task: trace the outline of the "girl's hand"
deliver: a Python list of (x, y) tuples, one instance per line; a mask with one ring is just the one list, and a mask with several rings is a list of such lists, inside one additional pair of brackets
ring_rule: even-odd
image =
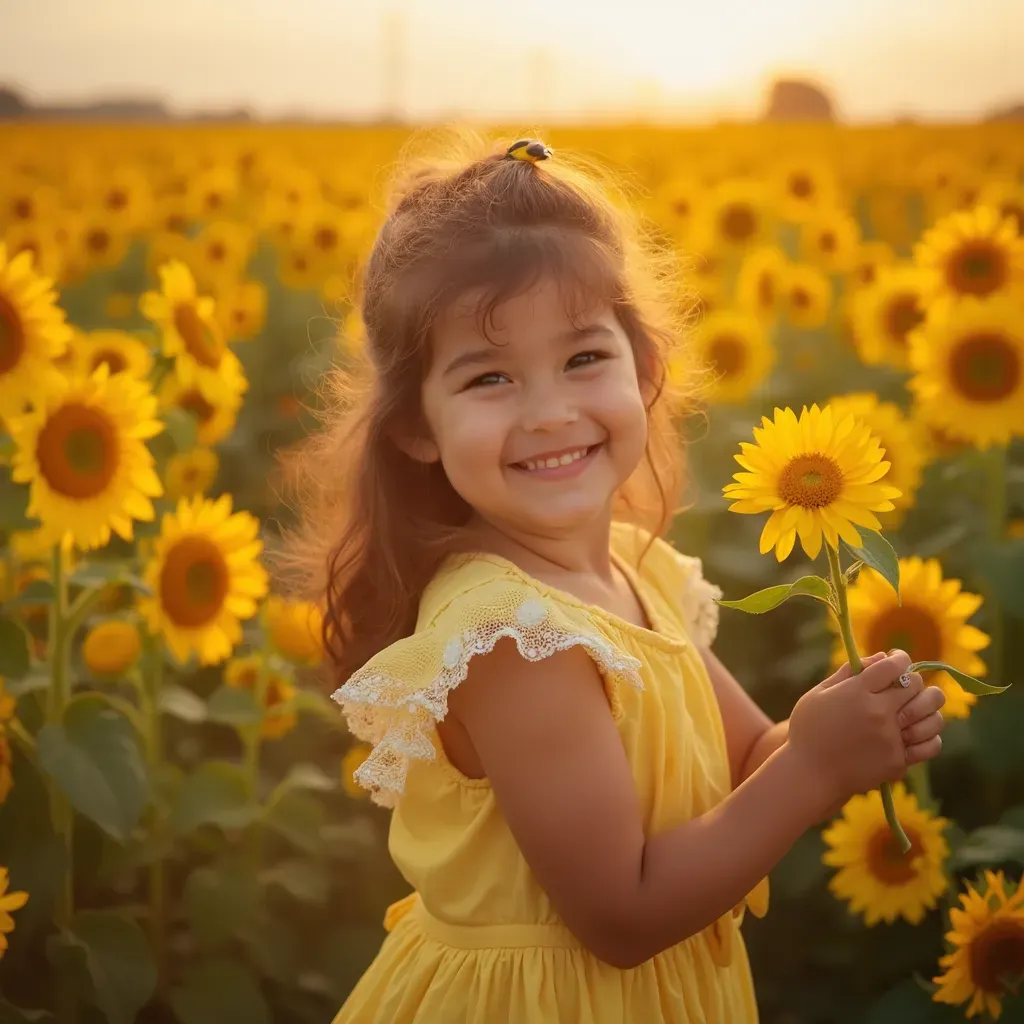
[(875, 655), (865, 661), (864, 671), (853, 677), (848, 664), (806, 694), (798, 702), (791, 717), (788, 743), (820, 786), (822, 813), (839, 808), (853, 795), (902, 778), (908, 766), (935, 757), (941, 749), (942, 716), (939, 712), (945, 697), (937, 687), (926, 687), (918, 673), (912, 673), (907, 688), (897, 682), (912, 662), (904, 651), (895, 651), (887, 655)]

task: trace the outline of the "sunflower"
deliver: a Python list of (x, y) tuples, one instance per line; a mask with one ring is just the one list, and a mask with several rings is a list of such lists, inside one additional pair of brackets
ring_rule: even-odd
[(223, 163), (196, 171), (186, 177), (186, 190), (184, 196), (184, 204), (189, 220), (206, 221), (214, 217), (223, 216), (234, 202), (239, 189), (239, 176), (236, 168)]
[(133, 234), (150, 223), (153, 212), (153, 199), (148, 176), (141, 168), (122, 163), (115, 163), (104, 175), (102, 183), (90, 202), (123, 234)]
[(59, 282), (62, 278), (65, 262), (65, 255), (63, 247), (58, 240), (55, 226), (49, 222), (27, 221), (18, 223), (6, 229), (3, 234), (10, 260), (23, 252), (28, 252), (32, 257), (32, 271), (49, 278), (54, 282)]
[(64, 312), (56, 304), (50, 281), (35, 274), (32, 269), (32, 255), (26, 251), (8, 261), (6, 246), (0, 241), (0, 416), (21, 412), (29, 399), (46, 393), (60, 378), (51, 361), (63, 353), (71, 337), (71, 330), (65, 322)]
[(695, 248), (709, 252), (740, 251), (757, 245), (765, 235), (768, 225), (768, 203), (764, 188), (754, 180), (742, 178), (733, 178), (719, 183), (706, 196), (695, 217), (693, 239)]
[(878, 268), (876, 282), (859, 290), (851, 297), (850, 313), (854, 344), (861, 360), (868, 365), (888, 365), (905, 370), (909, 362), (908, 335), (925, 320), (927, 284), (926, 275), (910, 263)]
[(968, 299), (958, 303), (943, 316), (930, 319), (910, 336), (910, 364), (916, 374), (909, 383), (928, 419), (954, 436), (981, 448), (1008, 444), (1013, 436), (1024, 436), (1024, 333), (1019, 302), (1002, 296), (984, 301)]
[(937, 298), (988, 297), (1024, 283), (1024, 239), (1017, 234), (1015, 221), (1009, 217), (1001, 217), (997, 211), (989, 207), (978, 207), (970, 211), (956, 212), (944, 218), (924, 234), (914, 250), (914, 262), (929, 273), (930, 294)]
[(197, 440), (199, 445), (207, 447), (213, 446), (229, 435), (235, 427), (238, 411), (242, 402), (242, 392), (233, 393), (226, 391), (213, 401), (209, 400), (194, 387), (185, 388), (175, 376), (168, 376), (161, 385), (159, 396), (161, 408), (182, 408), (195, 417), (198, 425)]
[(772, 512), (759, 539), (761, 554), (774, 548), (779, 562), (789, 556), (798, 534), (804, 550), (811, 559), (818, 555), (823, 538), (835, 549), (840, 538), (859, 549), (862, 540), (855, 526), (877, 531), (882, 527), (873, 512), (893, 510), (892, 498), (899, 497), (899, 490), (880, 481), (890, 466), (867, 426), (848, 416), (838, 421), (828, 406), (821, 410), (815, 405), (801, 412), (799, 420), (791, 409), (775, 409), (774, 422), (763, 416), (761, 428), (754, 428), (755, 444), (741, 443), (742, 454), (734, 456), (743, 469), (723, 491), (733, 502), (729, 510), (741, 513)]
[(777, 166), (772, 177), (775, 196), (784, 219), (800, 223), (811, 218), (820, 210), (834, 207), (838, 201), (838, 189), (832, 169), (828, 163), (822, 160), (804, 157), (798, 157), (783, 162)]
[(695, 214), (704, 202), (704, 188), (697, 178), (673, 177), (662, 185), (653, 198), (651, 211), (657, 224), (665, 230), (678, 242), (687, 243)]
[(838, 899), (848, 902), (851, 912), (863, 914), (867, 926), (894, 922), (899, 916), (915, 925), (920, 923), (927, 911), (933, 909), (949, 885), (943, 866), (950, 849), (943, 834), (950, 822), (919, 807), (916, 797), (907, 791), (902, 783), (896, 783), (892, 788), (897, 815), (912, 845), (905, 855), (900, 849), (888, 825), (879, 790), (853, 796), (843, 808), (841, 817), (822, 833), (822, 837), (829, 848), (822, 857), (823, 864), (839, 869), (829, 882), (829, 889)]
[(88, 377), (101, 365), (107, 365), (110, 374), (125, 373), (139, 380), (147, 379), (153, 365), (153, 357), (146, 344), (126, 332), (113, 330), (95, 330), (81, 336), (74, 346), (74, 363), (78, 371)]
[(783, 276), (783, 302), (789, 321), (795, 326), (807, 329), (812, 329), (822, 326), (828, 317), (832, 299), (832, 286), (828, 277), (817, 267), (807, 264), (790, 264)]
[(739, 306), (754, 313), (763, 320), (770, 321), (776, 317), (784, 297), (784, 281), (789, 262), (783, 251), (773, 245), (754, 249), (744, 257), (737, 275), (735, 290), (736, 301)]
[(87, 378), (64, 379), (41, 399), (33, 411), (9, 423), (16, 446), (12, 464), (12, 480), (30, 485), (28, 515), (38, 518), (46, 529), (58, 536), (71, 535), (78, 546), (86, 550), (107, 544), (112, 530), (127, 541), (133, 537), (132, 520), (152, 521), (155, 513), (150, 499), (162, 495), (162, 486), (154, 470), (154, 460), (145, 442), (163, 430), (163, 424), (156, 416), (156, 400), (145, 383), (123, 374), (111, 375), (104, 365)]
[(698, 358), (712, 376), (710, 395), (711, 401), (743, 403), (768, 375), (775, 361), (775, 351), (757, 317), (750, 313), (736, 310), (714, 311), (699, 325), (695, 333), (694, 346)]
[(130, 670), (137, 662), (141, 654), (141, 637), (138, 629), (132, 622), (114, 620), (100, 623), (88, 631), (82, 645), (82, 658), (87, 668), (94, 674), (112, 676), (122, 675)]
[(859, 288), (872, 285), (877, 279), (880, 269), (891, 265), (896, 262), (896, 256), (892, 247), (884, 241), (874, 240), (860, 244), (854, 257), (852, 266), (849, 273), (849, 277), (855, 288)]
[(2, 958), (8, 947), (7, 934), (13, 931), (15, 927), (11, 912), (18, 910), (24, 906), (28, 900), (28, 893), (21, 891), (9, 891), (9, 874), (7, 868), (0, 868), (0, 958)]
[(310, 290), (317, 288), (325, 275), (325, 271), (313, 252), (308, 247), (296, 244), (290, 244), (279, 251), (277, 272), (281, 283), (289, 289), (297, 291)]
[(944, 972), (932, 980), (939, 986), (932, 998), (935, 1002), (958, 1006), (969, 1001), (966, 1013), (967, 1019), (984, 1012), (997, 1021), (1002, 1013), (1002, 998), (1014, 992), (1024, 974), (1024, 888), (1008, 884), (1002, 871), (984, 870), (984, 886), (967, 883), (966, 892), (960, 895), (960, 906), (950, 909), (950, 928), (945, 937), (952, 949), (938, 961)]
[(362, 799), (368, 797), (368, 791), (355, 780), (354, 773), (367, 759), (373, 750), (368, 744), (358, 743), (349, 748), (342, 760), (340, 771), (342, 784), (347, 794), (356, 799)]
[(311, 602), (286, 600), (276, 595), (271, 595), (264, 606), (264, 623), (274, 647), (282, 656), (293, 662), (314, 666), (321, 662), (323, 655), (321, 631), (322, 627), (322, 616), (318, 607)]
[(169, 458), (165, 473), (165, 485), (167, 497), (173, 501), (205, 494), (212, 485), (217, 476), (219, 461), (215, 452), (206, 448), (197, 448), (186, 452), (178, 453)]
[(84, 271), (114, 268), (121, 264), (127, 254), (131, 241), (131, 236), (106, 216), (102, 210), (93, 208), (83, 211), (75, 229), (75, 248), (69, 259)]
[(803, 224), (801, 235), (802, 254), (805, 259), (832, 273), (845, 273), (853, 266), (857, 256), (860, 242), (860, 228), (855, 218), (843, 209), (825, 209), (815, 214)]
[(263, 672), (262, 705), (265, 715), (261, 727), (261, 734), (266, 738), (279, 738), (293, 729), (297, 722), (297, 716), (292, 707), (296, 693), (295, 688), (288, 676), (268, 664), (258, 654), (245, 657), (231, 659), (225, 667), (224, 680), (227, 686), (238, 689), (245, 689), (255, 692), (259, 685), (261, 672)]
[(1009, 218), (1015, 223), (1017, 235), (1024, 238), (1024, 185), (1012, 178), (1002, 178), (988, 181), (982, 188), (979, 194), (979, 204), (996, 209), (1001, 218)]
[(177, 260), (160, 268), (161, 292), (146, 292), (139, 303), (143, 314), (161, 329), (163, 336), (163, 350), (166, 355), (175, 357), (175, 374), (186, 388), (194, 387), (210, 401), (215, 401), (227, 391), (239, 391), (244, 375), (237, 359), (227, 348), (214, 312), (214, 301), (210, 298), (197, 296), (195, 280), (186, 265)]
[[(900, 560), (900, 598), (875, 570), (864, 568), (848, 591), (852, 629), (859, 649), (867, 651), (905, 650), (914, 661), (942, 661), (972, 676), (979, 677), (986, 675), (986, 665), (976, 653), (989, 645), (990, 637), (966, 621), (981, 607), (982, 597), (963, 591), (960, 579), (944, 579), (938, 559), (923, 560), (916, 556)], [(965, 718), (977, 698), (967, 692), (946, 673), (928, 673), (928, 682), (941, 688), (947, 696), (943, 714)], [(842, 663), (841, 643), (838, 638), (832, 660), (838, 665)]]
[(260, 561), (259, 520), (245, 512), (233, 513), (230, 494), (213, 501), (199, 498), (179, 501), (175, 512), (164, 515), (155, 551), (144, 576), (153, 594), (139, 599), (139, 609), (153, 632), (161, 634), (178, 661), (185, 662), (193, 650), (202, 664), (215, 664), (227, 658), (242, 636), (240, 620), (253, 616), (268, 588), (268, 576)]
[(204, 287), (219, 294), (222, 288), (241, 278), (254, 250), (255, 240), (253, 230), (246, 225), (227, 221), (216, 221), (205, 225), (193, 242), (191, 266), (199, 283)]
[(234, 283), (221, 292), (217, 308), (217, 313), (225, 338), (230, 341), (250, 339), (261, 332), (266, 318), (267, 294), (265, 286), (258, 280), (249, 280)]

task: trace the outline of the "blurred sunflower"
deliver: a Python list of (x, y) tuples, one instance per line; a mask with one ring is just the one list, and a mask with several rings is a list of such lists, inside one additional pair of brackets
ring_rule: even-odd
[(322, 616), (318, 607), (311, 602), (286, 600), (278, 595), (270, 595), (264, 605), (264, 623), (272, 643), (277, 652), (290, 661), (311, 666), (319, 665), (323, 658), (322, 635)]
[(913, 175), (913, 182), (921, 194), (928, 218), (933, 220), (963, 208), (965, 204), (969, 205), (976, 196), (979, 184), (979, 177), (977, 168), (964, 153), (945, 150), (928, 153), (918, 162)]
[(156, 202), (153, 217), (154, 228), (158, 235), (167, 234), (175, 234), (184, 236), (188, 230), (190, 220), (187, 200), (183, 194), (176, 194), (172, 193), (159, 196)]
[(932, 996), (934, 1002), (952, 1005), (968, 1004), (966, 1014), (968, 1019), (980, 1013), (987, 1013), (990, 1018), (998, 1021), (1002, 1012), (1002, 999), (1016, 992), (1019, 981), (1024, 974), (1024, 888), (1009, 882), (1001, 871), (984, 870), (984, 885), (967, 883), (965, 892), (960, 895), (960, 906), (950, 909), (950, 928), (945, 937), (952, 950), (938, 961), (943, 973), (932, 980), (939, 986)]
[[(162, 266), (177, 261), (190, 267), (195, 258), (194, 239), (179, 234), (163, 232), (156, 232), (148, 238), (146, 258), (146, 269), (148, 276), (158, 278)], [(137, 300), (134, 308), (138, 308)]]
[(195, 172), (187, 177), (184, 195), (184, 204), (188, 220), (206, 221), (223, 216), (233, 204), (239, 189), (239, 175), (235, 168), (226, 164), (219, 164)]
[(1015, 222), (1009, 217), (1002, 218), (991, 207), (978, 207), (973, 210), (953, 213), (941, 220), (924, 234), (913, 251), (916, 265), (929, 272), (930, 295), (937, 298), (989, 297), (1024, 283), (1024, 239), (1018, 236)]
[(781, 249), (774, 246), (765, 246), (753, 250), (744, 257), (737, 275), (735, 293), (737, 305), (754, 313), (764, 321), (772, 321), (777, 315), (784, 298), (784, 288), (789, 261)]
[[(52, 220), (58, 213), (60, 206), (60, 196), (55, 188), (43, 184), (33, 176), (15, 171), (4, 173), (4, 169), (0, 169), (0, 228), (6, 228), (14, 225)], [(11, 165), (5, 163), (5, 168)]]
[(61, 380), (51, 361), (64, 352), (71, 337), (71, 331), (65, 321), (65, 314), (58, 305), (49, 280), (32, 272), (32, 254), (25, 252), (8, 261), (6, 246), (0, 241), (0, 415), (4, 416), (21, 412), (30, 398), (36, 399)]
[(844, 210), (836, 208), (820, 210), (802, 224), (801, 245), (803, 258), (831, 273), (845, 273), (854, 265), (860, 244), (860, 228), (854, 217)]
[(943, 865), (949, 853), (949, 846), (943, 834), (950, 822), (919, 807), (916, 797), (907, 791), (902, 782), (891, 787), (898, 818), (911, 843), (910, 851), (903, 854), (887, 822), (879, 790), (853, 796), (843, 807), (841, 817), (821, 834), (829, 849), (822, 856), (823, 863), (839, 869), (829, 881), (829, 889), (838, 899), (848, 903), (851, 912), (862, 914), (868, 927), (902, 918), (915, 926), (922, 921), (927, 911), (933, 909), (949, 885)]
[(835, 549), (840, 537), (854, 547), (862, 546), (857, 526), (878, 532), (882, 527), (873, 512), (892, 510), (892, 498), (900, 496), (897, 489), (881, 481), (889, 467), (868, 428), (851, 417), (837, 421), (828, 405), (822, 410), (816, 405), (801, 412), (799, 420), (791, 409), (776, 409), (773, 421), (763, 416), (761, 428), (754, 428), (755, 444), (741, 442), (742, 454), (733, 456), (743, 469), (723, 491), (733, 503), (729, 511), (752, 514), (771, 512), (760, 537), (761, 554), (774, 549), (779, 562), (790, 555), (798, 535), (805, 553), (813, 560), (820, 551), (822, 538)]
[(21, 253), (28, 252), (32, 258), (31, 270), (35, 273), (48, 278), (53, 282), (61, 282), (65, 264), (65, 252), (57, 236), (55, 225), (45, 221), (26, 221), (15, 224), (2, 233), (3, 240), (7, 248), (8, 257), (12, 260)]
[(296, 690), (290, 678), (258, 655), (230, 659), (225, 668), (224, 681), (227, 686), (237, 689), (246, 689), (255, 693), (259, 687), (260, 673), (264, 673), (262, 691), (262, 707), (265, 714), (261, 727), (261, 734), (268, 739), (280, 738), (295, 727), (298, 719), (293, 707)]
[(368, 744), (358, 743), (348, 749), (341, 762), (340, 772), (342, 784), (347, 794), (356, 799), (363, 799), (369, 796), (368, 790), (359, 784), (354, 777), (355, 773), (367, 759), (373, 750)]
[(146, 384), (123, 374), (111, 375), (104, 365), (87, 378), (64, 379), (42, 396), (29, 414), (10, 420), (11, 433), (17, 446), (12, 463), (12, 480), (29, 485), (28, 515), (38, 518), (47, 530), (58, 536), (71, 535), (78, 546), (87, 550), (107, 544), (112, 530), (127, 541), (133, 536), (132, 520), (152, 521), (155, 513), (150, 499), (162, 495), (162, 486), (154, 470), (154, 459), (145, 442), (165, 429), (156, 415), (156, 400)]
[(130, 235), (149, 225), (152, 219), (153, 199), (149, 178), (143, 169), (120, 160), (106, 171), (96, 193), (91, 199), (92, 203), (118, 232)]
[(217, 315), (225, 338), (229, 341), (248, 340), (261, 332), (265, 323), (267, 306), (267, 291), (263, 283), (257, 280), (238, 281), (228, 286), (221, 292), (217, 307)]
[(215, 402), (227, 393), (237, 393), (244, 376), (240, 363), (227, 347), (219, 325), (214, 315), (215, 307), (212, 298), (197, 296), (195, 281), (189, 269), (181, 262), (173, 261), (160, 269), (161, 292), (146, 292), (139, 302), (144, 315), (161, 329), (164, 355), (175, 357), (175, 374), (186, 388), (196, 388), (208, 401)]
[(735, 310), (712, 311), (697, 327), (693, 341), (694, 353), (711, 374), (709, 399), (714, 402), (743, 403), (768, 375), (775, 361), (775, 350), (758, 318), (751, 313)]
[(807, 157), (798, 157), (781, 162), (773, 171), (773, 191), (783, 217), (788, 220), (800, 223), (812, 217), (820, 210), (834, 207), (838, 201), (838, 189), (832, 169), (824, 160)]
[(100, 210), (89, 208), (81, 212), (75, 235), (76, 248), (69, 258), (86, 273), (96, 270), (111, 269), (120, 265), (127, 254), (131, 240), (129, 235), (113, 222)]
[(1013, 436), (1024, 436), (1024, 329), (1019, 302), (1007, 296), (983, 301), (968, 299), (959, 303), (943, 317), (931, 320), (910, 335), (910, 364), (916, 374), (909, 383), (928, 420), (944, 428), (951, 436), (963, 439), (981, 448), (1008, 444)]
[(192, 257), (189, 262), (198, 283), (204, 288), (218, 294), (243, 276), (255, 247), (254, 231), (247, 224), (225, 221), (215, 221), (204, 226), (192, 243)]
[(325, 274), (324, 268), (311, 249), (306, 246), (292, 244), (282, 248), (278, 255), (277, 271), (280, 281), (286, 288), (297, 291), (317, 289)]
[(240, 621), (254, 615), (268, 588), (268, 575), (258, 559), (262, 550), (258, 520), (246, 512), (233, 512), (230, 494), (213, 501), (199, 498), (179, 501), (175, 512), (164, 515), (159, 538), (144, 577), (153, 595), (139, 598), (139, 609), (153, 632), (161, 635), (178, 662), (185, 662), (193, 651), (201, 664), (214, 664), (226, 659), (242, 637)]
[(95, 674), (107, 676), (119, 676), (127, 672), (138, 662), (142, 649), (142, 642), (138, 628), (130, 621), (113, 620), (99, 623), (87, 632), (82, 645), (82, 659), (88, 669)]
[(979, 205), (995, 209), (1001, 218), (1010, 220), (1015, 224), (1017, 236), (1024, 238), (1024, 182), (1008, 177), (989, 181), (983, 185), (978, 198)]
[(176, 453), (168, 461), (165, 471), (165, 487), (167, 499), (174, 501), (184, 498), (192, 498), (206, 493), (215, 481), (219, 467), (219, 461), (215, 452), (206, 448), (196, 448), (189, 451)]
[(153, 365), (153, 357), (147, 345), (127, 332), (112, 330), (95, 330), (81, 336), (74, 346), (74, 365), (77, 372), (89, 377), (101, 365), (106, 365), (111, 374), (123, 373), (140, 380), (147, 379)]
[[(984, 676), (988, 669), (977, 653), (990, 644), (988, 635), (966, 622), (981, 607), (982, 597), (963, 591), (960, 579), (944, 579), (938, 559), (923, 560), (915, 556), (900, 560), (900, 593), (899, 598), (881, 575), (865, 567), (848, 591), (852, 629), (859, 649), (869, 651), (905, 650), (914, 661), (942, 661), (974, 677)], [(952, 717), (966, 717), (977, 698), (967, 692), (946, 673), (926, 673), (926, 681), (941, 688), (947, 697), (943, 713)], [(844, 659), (841, 640), (837, 638), (832, 660), (838, 668)]]
[(734, 178), (719, 183), (707, 193), (694, 218), (693, 243), (698, 250), (713, 253), (741, 251), (756, 245), (763, 239), (768, 227), (769, 206), (764, 187), (752, 179)]
[(927, 283), (926, 274), (909, 263), (879, 268), (875, 283), (858, 290), (852, 296), (850, 302), (851, 325), (854, 343), (861, 361), (868, 365), (888, 365), (905, 370), (909, 364), (909, 334), (925, 320)]
[(686, 243), (689, 239), (695, 214), (704, 201), (704, 187), (697, 178), (673, 176), (660, 187), (654, 197), (651, 212), (658, 226), (668, 232), (677, 243)]
[(887, 242), (875, 240), (861, 243), (858, 247), (849, 275), (851, 281), (856, 288), (866, 287), (875, 283), (881, 268), (889, 266), (896, 262), (896, 256), (892, 247)]
[(828, 277), (817, 267), (807, 264), (790, 264), (785, 272), (783, 282), (783, 304), (789, 321), (795, 326), (806, 329), (812, 329), (822, 326), (827, 320), (831, 306), (832, 296), (832, 286)]
[(211, 402), (195, 388), (187, 388), (176, 378), (170, 375), (161, 385), (159, 396), (161, 408), (181, 407), (197, 419), (197, 443), (205, 447), (211, 447), (230, 435), (235, 426), (239, 409), (242, 403), (242, 392), (226, 391)]
[(27, 903), (29, 896), (25, 891), (9, 891), (9, 874), (7, 868), (0, 868), (0, 959), (4, 955), (8, 947), (7, 935), (14, 930), (15, 925), (10, 913), (23, 907)]

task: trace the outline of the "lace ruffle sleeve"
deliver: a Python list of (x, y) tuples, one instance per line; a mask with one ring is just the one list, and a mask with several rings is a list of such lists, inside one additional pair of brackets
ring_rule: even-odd
[(333, 699), (340, 704), (353, 736), (372, 745), (372, 752), (353, 775), (379, 805), (393, 807), (403, 792), (411, 761), (435, 759), (433, 740), (436, 725), (447, 713), (448, 695), (466, 678), (471, 658), (490, 652), (502, 636), (513, 639), (522, 658), (534, 662), (575, 646), (583, 647), (595, 662), (603, 678), (613, 713), (619, 715), (617, 688), (622, 683), (643, 688), (638, 672), (641, 663), (609, 642), (585, 612), (569, 608), (525, 584), (509, 579), (498, 579), (467, 589), (434, 615), (424, 628), (381, 651), (334, 692)]
[(692, 639), (698, 646), (709, 647), (716, 637), (719, 623), (719, 606), (717, 602), (722, 596), (722, 589), (704, 578), (701, 559), (682, 554), (670, 548), (671, 553), (683, 575), (684, 581), (678, 600)]

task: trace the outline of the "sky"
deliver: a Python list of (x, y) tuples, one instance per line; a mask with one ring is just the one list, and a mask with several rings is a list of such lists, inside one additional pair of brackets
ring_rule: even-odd
[(443, 0), (88, 0), (0, 0), (0, 84), (14, 85), (38, 103), (130, 96), (164, 99), (177, 112), (244, 107), (265, 118), (295, 115), (365, 119), (385, 113), (418, 120), (456, 117), (549, 119), (636, 114), (699, 119), (757, 114), (768, 83), (777, 75), (809, 77), (825, 85), (844, 119), (873, 122), (901, 116), (962, 120), (1024, 99), (1024, 0)]

